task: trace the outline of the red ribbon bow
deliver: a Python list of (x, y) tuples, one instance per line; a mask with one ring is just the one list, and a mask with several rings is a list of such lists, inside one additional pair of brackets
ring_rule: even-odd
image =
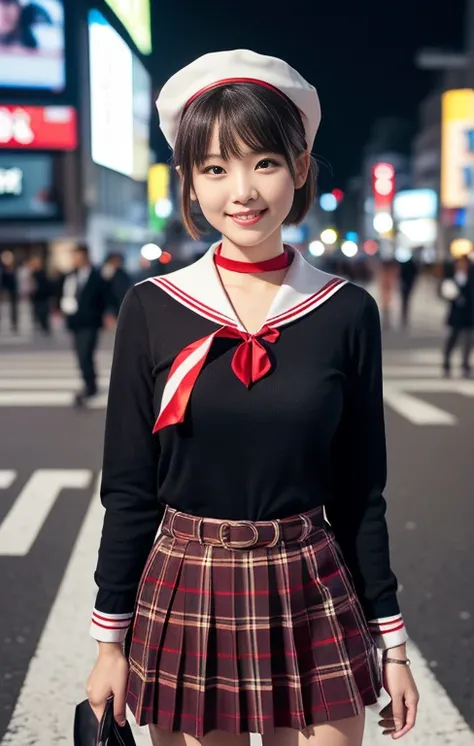
[[(270, 343), (276, 342), (280, 335), (279, 330), (265, 325), (258, 333), (254, 335), (236, 328), (225, 326), (207, 337), (195, 341), (182, 350), (177, 356), (171, 368), (163, 395), (160, 413), (153, 429), (154, 433), (166, 426), (183, 422), (187, 406), (195, 383), (206, 361), (213, 340), (217, 337), (243, 340), (234, 353), (231, 366), (235, 374), (247, 388), (267, 374), (271, 369), (272, 365), (267, 351), (259, 340), (263, 340)], [(197, 354), (195, 362), (191, 362)]]
[(231, 366), (235, 374), (239, 379), (247, 388), (252, 384), (268, 374), (272, 367), (268, 352), (258, 339), (271, 343), (275, 343), (278, 339), (280, 335), (279, 330), (265, 326), (255, 335), (230, 327), (225, 327), (218, 331), (214, 336), (219, 337), (243, 339), (243, 342), (238, 347), (233, 356)]

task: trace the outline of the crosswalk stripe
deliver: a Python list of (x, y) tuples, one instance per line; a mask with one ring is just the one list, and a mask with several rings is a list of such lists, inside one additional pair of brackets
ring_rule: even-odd
[(30, 550), (61, 491), (70, 488), (84, 488), (89, 485), (91, 477), (90, 471), (82, 469), (38, 469), (30, 478), (15, 501), (10, 511), (0, 525), (0, 556), (25, 556)]
[(12, 485), (16, 478), (16, 472), (12, 470), (0, 470), (0, 489), (8, 489)]
[[(31, 391), (37, 391), (58, 390), (65, 389), (69, 390), (76, 387), (80, 383), (80, 379), (76, 374), (76, 378), (68, 377), (40, 379), (32, 378), (18, 378), (4, 379), (0, 376), (0, 390), (5, 390), (16, 391), (20, 390)], [(102, 376), (97, 379), (98, 387), (104, 387), (109, 385), (109, 376)]]
[(384, 402), (395, 412), (406, 419), (411, 423), (418, 426), (437, 425), (444, 425), (451, 426), (456, 425), (458, 421), (456, 417), (448, 412), (432, 404), (415, 397), (389, 384), (384, 386)]

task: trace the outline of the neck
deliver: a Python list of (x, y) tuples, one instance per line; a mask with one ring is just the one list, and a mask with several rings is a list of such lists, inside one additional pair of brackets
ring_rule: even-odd
[(283, 253), (284, 249), (280, 229), (259, 244), (249, 247), (240, 245), (232, 241), (224, 236), (222, 240), (221, 255), (230, 259), (243, 262), (259, 262), (271, 259)]

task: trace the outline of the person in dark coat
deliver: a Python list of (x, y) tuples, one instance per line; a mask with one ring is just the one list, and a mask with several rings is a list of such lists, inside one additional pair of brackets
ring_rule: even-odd
[(106, 285), (106, 313), (116, 319), (117, 319), (120, 307), (127, 291), (132, 284), (132, 280), (126, 271), (123, 266), (123, 255), (119, 253), (112, 253), (108, 255), (102, 269), (101, 273)]
[(99, 270), (92, 266), (87, 246), (81, 245), (74, 250), (74, 270), (66, 276), (63, 286), (61, 301), (61, 309), (65, 315), (67, 327), (72, 334), (76, 355), (84, 383), (84, 390), (78, 393), (75, 400), (76, 406), (81, 406), (91, 397), (98, 393), (94, 356), (98, 341), (106, 306), (106, 286)]
[(0, 290), (2, 290), (8, 301), (10, 308), (10, 325), (12, 333), (16, 334), (18, 331), (18, 314), (19, 294), (17, 270), (15, 268), (13, 254), (7, 250), (2, 256), (1, 286)]
[(399, 276), (401, 303), (401, 324), (404, 329), (408, 326), (409, 318), (410, 302), (413, 290), (415, 286), (419, 271), (416, 261), (412, 257), (407, 261), (399, 263)]
[(44, 264), (42, 258), (38, 256), (33, 256), (28, 263), (31, 274), (32, 288), (30, 294), (30, 299), (32, 307), (34, 321), (44, 334), (49, 335), (51, 330), (50, 329), (51, 302), (54, 292), (53, 284), (49, 278), (44, 268)]
[(464, 256), (456, 260), (453, 269), (452, 277), (445, 278), (441, 286), (441, 294), (450, 304), (446, 322), (450, 329), (444, 348), (444, 357), (443, 370), (446, 377), (451, 375), (451, 357), (458, 341), (462, 341), (462, 368), (464, 377), (471, 377), (471, 371), (470, 358), (473, 344), (474, 324), (474, 269), (468, 257)]

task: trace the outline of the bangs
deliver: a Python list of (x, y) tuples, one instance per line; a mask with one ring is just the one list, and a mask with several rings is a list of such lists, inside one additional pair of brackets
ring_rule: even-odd
[[(300, 151), (306, 148), (303, 125), (298, 111), (291, 102), (278, 94), (255, 84), (231, 84), (208, 92), (199, 98), (185, 111), (175, 149), (175, 155), (178, 165), (190, 167), (202, 165), (208, 152), (215, 125), (218, 124), (220, 153), (223, 159), (239, 158), (243, 156), (245, 146), (255, 153), (266, 152), (274, 152), (284, 156), (291, 170), (296, 156), (294, 142), (302, 141)], [(278, 116), (275, 109), (283, 107), (287, 110), (284, 117)], [(183, 163), (180, 156), (185, 156), (187, 163)]]

